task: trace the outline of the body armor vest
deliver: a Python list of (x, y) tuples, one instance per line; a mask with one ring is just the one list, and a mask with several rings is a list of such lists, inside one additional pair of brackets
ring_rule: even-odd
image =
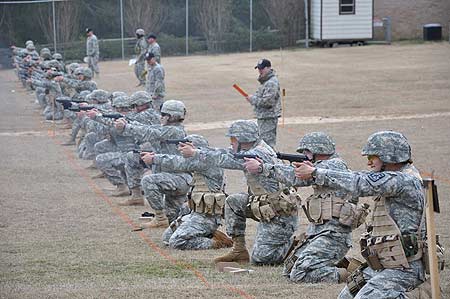
[(373, 230), (369, 233), (364, 234), (360, 241), (362, 255), (366, 260), (371, 268), (375, 270), (386, 268), (386, 269), (403, 267), (404, 268), (409, 268), (409, 262), (420, 259), (422, 256), (422, 246), (421, 242), (417, 242), (417, 237), (405, 247), (415, 247), (415, 250), (411, 251), (407, 256), (404, 249), (404, 243), (414, 235), (402, 236), (400, 230), (395, 222), (390, 216), (386, 208), (384, 196), (375, 198), (375, 205), (372, 217), (372, 222)]
[(267, 193), (263, 187), (259, 184), (253, 175), (249, 175), (247, 178), (247, 183), (251, 194), (249, 197), (249, 205), (254, 217), (260, 221), (268, 221), (277, 216), (291, 216), (297, 214), (297, 196), (296, 192), (293, 192), (288, 189), (281, 190), (273, 193)]
[(193, 179), (194, 177), (194, 188), (189, 200), (188, 203), (191, 210), (199, 213), (213, 215), (223, 215), (226, 196), (223, 192), (211, 192), (206, 181), (204, 177), (198, 173), (194, 172)]
[(322, 224), (325, 222), (334, 218), (339, 220), (342, 225), (349, 226), (353, 229), (358, 227), (365, 222), (365, 220), (369, 212), (369, 205), (366, 204), (358, 205), (336, 196), (333, 192), (317, 192), (315, 189), (315, 193), (306, 199), (306, 204), (302, 207), (309, 221), (315, 224)]

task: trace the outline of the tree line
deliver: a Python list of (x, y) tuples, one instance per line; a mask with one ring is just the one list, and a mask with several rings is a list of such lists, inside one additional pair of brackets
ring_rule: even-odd
[[(213, 52), (229, 51), (233, 49), (240, 50), (242, 43), (248, 45), (250, 14), (249, 0), (189, 0), (189, 36), (203, 39), (206, 43), (207, 50)], [(73, 0), (55, 3), (56, 27), (56, 39), (58, 44), (85, 40), (85, 27), (93, 28), (96, 34), (100, 39), (119, 38), (121, 33), (120, 24), (120, 0)], [(297, 40), (304, 38), (304, 13), (303, 0), (253, 0), (253, 30), (257, 38), (259, 32), (261, 42), (266, 44), (275, 43), (274, 48), (295, 45)], [(142, 28), (149, 32), (166, 35), (175, 38), (181, 38), (185, 36), (185, 15), (186, 11), (185, 0), (123, 0), (124, 32), (126, 37), (133, 37), (137, 28)], [(31, 39), (40, 44), (49, 44), (53, 42), (53, 12), (51, 3), (21, 4), (0, 4), (0, 46), (5, 47), (12, 44), (22, 45), (26, 40)]]

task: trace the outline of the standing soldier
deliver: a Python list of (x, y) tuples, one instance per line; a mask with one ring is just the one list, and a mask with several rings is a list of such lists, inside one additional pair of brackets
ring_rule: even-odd
[(278, 119), (281, 115), (280, 87), (278, 79), (275, 72), (271, 67), (271, 62), (266, 59), (261, 59), (255, 67), (259, 72), (258, 80), (261, 84), (260, 86), (254, 95), (248, 95), (246, 98), (249, 103), (253, 106), (254, 112), (257, 119), (261, 137), (267, 144), (274, 148), (276, 144), (276, 139)]
[(99, 74), (98, 59), (99, 61), (99, 48), (98, 41), (96, 35), (94, 35), (93, 30), (94, 29), (88, 28), (86, 29), (87, 39), (86, 45), (87, 59), (88, 67), (91, 69), (92, 73)]
[(346, 172), (330, 169), (323, 169), (316, 167), (309, 163), (302, 163), (295, 169), (296, 177), (303, 179), (312, 179), (318, 185), (342, 189), (356, 196), (374, 196), (375, 205), (372, 217), (372, 223), (360, 241), (362, 255), (366, 260), (367, 264), (352, 274), (347, 281), (347, 285), (339, 295), (340, 299), (355, 298), (375, 299), (384, 298), (405, 298), (405, 292), (416, 287), (425, 280), (422, 254), (424, 239), (423, 233), (424, 205), (424, 194), (422, 186), (422, 180), (418, 171), (412, 164), (411, 155), (411, 149), (407, 139), (400, 133), (392, 131), (381, 131), (371, 135), (362, 150), (362, 155), (367, 156), (367, 162), (370, 172)]
[(146, 91), (151, 95), (154, 110), (159, 112), (164, 101), (165, 91), (165, 81), (164, 83), (165, 75), (165, 71), (163, 67), (158, 63), (154, 54), (148, 51), (145, 56), (148, 66), (148, 75), (147, 80)]
[(161, 50), (159, 45), (156, 41), (157, 38), (155, 34), (151, 33), (147, 36), (148, 48), (147, 52), (150, 53), (151, 53), (155, 56), (156, 60), (157, 63), (161, 63)]
[(136, 86), (144, 86), (145, 84), (145, 55), (147, 51), (148, 47), (148, 44), (145, 38), (145, 33), (144, 29), (137, 29), (136, 31), (136, 35), (137, 41), (135, 46), (136, 60), (134, 68), (134, 71), (136, 76), (140, 83)]

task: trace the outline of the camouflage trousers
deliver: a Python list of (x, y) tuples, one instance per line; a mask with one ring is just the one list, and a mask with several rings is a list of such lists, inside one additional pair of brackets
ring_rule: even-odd
[[(284, 257), (291, 244), (291, 238), (297, 228), (298, 216), (277, 216), (269, 221), (262, 221), (258, 223), (257, 228), (255, 242), (252, 249), (251, 256), (251, 263), (259, 265), (270, 265), (282, 263)], [(229, 236), (241, 236), (245, 235), (246, 223), (246, 218), (251, 218), (255, 219), (248, 204), (248, 194), (244, 193), (240, 193), (227, 196), (225, 207), (225, 213), (226, 231)]]
[(91, 69), (93, 76), (95, 72), (95, 74), (99, 74), (99, 68), (98, 64), (99, 56), (97, 55), (93, 56), (87, 56), (88, 62), (88, 67)]
[(175, 220), (182, 223), (177, 227), (175, 225), (175, 232), (170, 226), (163, 235), (163, 241), (167, 242), (170, 248), (184, 250), (193, 250), (212, 249), (213, 242), (212, 237), (214, 231), (218, 229), (221, 221), (221, 216), (215, 216), (197, 213), (196, 211)]
[(140, 84), (141, 84), (145, 85), (146, 79), (144, 74), (145, 70), (145, 61), (141, 62), (136, 62), (134, 66), (134, 72), (137, 79), (139, 80)]
[(61, 104), (57, 103), (54, 106), (50, 103), (49, 102), (45, 108), (43, 113), (46, 120), (60, 120), (63, 118), (64, 114), (64, 110)]
[(141, 181), (143, 174), (145, 170), (143, 166), (140, 162), (140, 155), (137, 153), (129, 152), (126, 154), (125, 161), (125, 166), (124, 168), (128, 185), (131, 190), (131, 188), (140, 187), (141, 185)]
[(45, 95), (45, 88), (41, 87), (37, 87), (35, 92), (37, 100), (41, 108), (44, 109), (47, 104), (46, 98)]
[(161, 108), (164, 102), (164, 97), (156, 97), (158, 98), (153, 98), (152, 102), (153, 108), (156, 112), (160, 113)]
[(118, 152), (108, 152), (106, 153), (98, 154), (95, 159), (95, 162), (99, 170), (103, 172), (110, 183), (114, 185), (126, 184), (125, 169), (124, 170), (125, 165), (126, 153)]
[(165, 210), (165, 211), (170, 223), (178, 217), (181, 207), (187, 199), (186, 195), (190, 188), (190, 182), (186, 182), (185, 178), (181, 175), (174, 173), (169, 173), (163, 172), (161, 173), (157, 173), (146, 175), (142, 178), (141, 183), (145, 198), (154, 210)]
[(99, 141), (103, 141), (102, 140), (98, 133), (93, 132), (89, 132), (91, 133), (86, 134), (83, 139), (79, 146), (78, 151), (79, 156), (81, 159), (88, 160), (93, 160), (95, 157), (95, 146)]
[(322, 282), (335, 283), (339, 283), (339, 275), (335, 264), (342, 259), (351, 247), (351, 233), (337, 232), (326, 230), (316, 235), (310, 237), (304, 242), (302, 246), (296, 249), (295, 256), (298, 258), (289, 273), (288, 269), (284, 268), (283, 275), (288, 277), (291, 281), (299, 283), (317, 283)]
[(261, 139), (263, 139), (267, 144), (273, 148), (275, 148), (276, 144), (278, 118), (265, 118), (263, 119), (257, 119), (257, 121), (260, 133)]
[(340, 299), (350, 299), (352, 298), (359, 299), (406, 298), (405, 292), (416, 287), (423, 282), (425, 278), (423, 265), (421, 259), (410, 263), (411, 268), (403, 269), (386, 269), (379, 271), (373, 270), (369, 267), (363, 270), (363, 275), (367, 282), (364, 287), (361, 288), (354, 298), (351, 294), (347, 286), (342, 290), (338, 297)]

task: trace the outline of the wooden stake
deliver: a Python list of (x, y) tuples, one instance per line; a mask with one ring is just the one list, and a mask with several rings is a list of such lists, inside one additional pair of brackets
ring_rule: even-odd
[(423, 180), (426, 192), (426, 223), (427, 231), (428, 253), (432, 294), (432, 299), (441, 299), (440, 288), (437, 254), (436, 243), (436, 234), (434, 213), (433, 198), (433, 191), (434, 179), (430, 178), (426, 178)]

